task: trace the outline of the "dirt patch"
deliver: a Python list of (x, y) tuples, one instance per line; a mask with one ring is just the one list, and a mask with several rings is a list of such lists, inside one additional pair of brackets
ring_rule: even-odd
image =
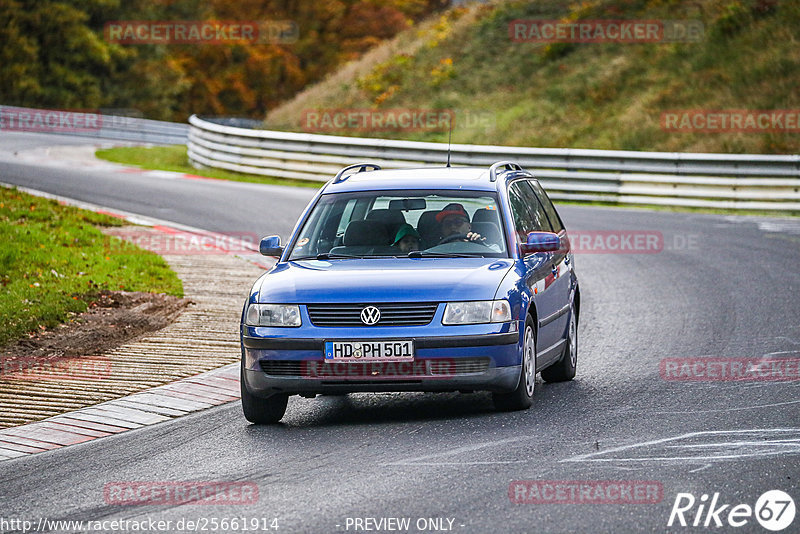
[(0, 348), (0, 355), (8, 372), (10, 363), (15, 360), (35, 360), (48, 361), (61, 358), (75, 358), (101, 354), (146, 334), (159, 330), (172, 323), (188, 305), (193, 304), (192, 300), (168, 295), (138, 292), (104, 291), (98, 294), (87, 311), (79, 315), (70, 322)]

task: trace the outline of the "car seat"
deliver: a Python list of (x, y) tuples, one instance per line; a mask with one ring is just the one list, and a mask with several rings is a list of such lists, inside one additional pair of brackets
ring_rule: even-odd
[(418, 221), (417, 230), (421, 237), (423, 249), (432, 247), (438, 244), (441, 239), (441, 225), (436, 221), (435, 216), (440, 211), (436, 210), (422, 212)]
[(401, 226), (406, 223), (405, 217), (401, 211), (390, 209), (376, 209), (369, 212), (366, 217), (366, 220), (379, 222), (384, 224), (391, 238), (394, 237)]

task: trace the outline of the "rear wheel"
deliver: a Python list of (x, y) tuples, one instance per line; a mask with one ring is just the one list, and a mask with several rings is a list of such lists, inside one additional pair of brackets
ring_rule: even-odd
[(240, 379), (241, 399), (243, 412), (245, 417), (249, 422), (257, 424), (271, 424), (276, 423), (284, 416), (288, 403), (288, 395), (284, 394), (275, 394), (266, 398), (258, 397), (251, 394), (247, 389), (244, 378), (244, 372), (242, 369)]
[(536, 367), (536, 357), (535, 336), (533, 328), (533, 322), (529, 316), (525, 324), (523, 343), (523, 349), (521, 370), (519, 382), (515, 390), (509, 393), (497, 393), (493, 394), (493, 400), (496, 409), (502, 411), (513, 411), (527, 409), (532, 405), (532, 399), (535, 387)]
[(544, 369), (541, 373), (542, 378), (547, 382), (560, 382), (572, 380), (576, 376), (576, 371), (578, 348), (577, 325), (577, 318), (575, 313), (574, 305), (570, 310), (570, 319), (568, 328), (567, 339), (564, 351), (560, 360), (550, 367)]

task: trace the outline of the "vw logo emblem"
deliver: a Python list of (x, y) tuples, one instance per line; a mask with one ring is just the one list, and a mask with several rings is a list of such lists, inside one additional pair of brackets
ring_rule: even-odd
[(379, 322), (381, 314), (379, 309), (374, 306), (366, 306), (361, 312), (360, 317), (362, 321), (365, 325), (371, 326), (376, 324)]

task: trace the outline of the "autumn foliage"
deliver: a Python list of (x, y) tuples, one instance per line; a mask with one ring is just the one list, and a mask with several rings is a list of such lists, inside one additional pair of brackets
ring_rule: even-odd
[[(376, 43), (393, 36), (433, 12), (446, 7), (446, 0), (145, 0), (5, 0), (0, 3), (0, 104), (73, 109), (129, 109), (150, 118), (185, 120), (191, 113), (261, 118), (270, 109), (309, 84), (318, 81), (343, 63), (357, 58)], [(296, 40), (283, 43), (134, 45), (111, 42), (104, 37), (104, 25), (111, 21), (292, 21), (298, 29)]]

